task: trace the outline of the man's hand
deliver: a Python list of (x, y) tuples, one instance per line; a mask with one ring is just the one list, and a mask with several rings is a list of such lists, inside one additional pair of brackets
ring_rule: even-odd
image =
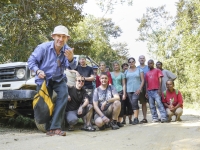
[(134, 94), (137, 95), (139, 95), (141, 91), (139, 88)]
[(68, 101), (71, 101), (71, 98), (68, 94)]
[(123, 93), (122, 100), (126, 100), (126, 95), (124, 94)]
[(102, 119), (104, 123), (107, 123), (111, 120), (105, 116), (102, 118)]
[(83, 110), (82, 106), (80, 106), (78, 110), (78, 115), (81, 115)]
[(158, 89), (158, 93), (161, 97), (161, 91), (162, 90)]
[(170, 111), (174, 112), (175, 111), (175, 107), (173, 105), (169, 105), (169, 107), (167, 107), (171, 110)]
[(42, 79), (45, 78), (46, 75), (45, 75), (44, 71), (40, 70), (37, 70), (36, 75), (37, 73), (38, 77)]
[(147, 94), (146, 92), (145, 97), (148, 98), (148, 93)]
[(74, 55), (74, 48), (73, 48), (69, 50), (65, 50), (65, 53), (64, 54), (67, 58), (70, 63), (73, 59)]
[(106, 105), (106, 101), (105, 100), (102, 104), (101, 109), (103, 111)]

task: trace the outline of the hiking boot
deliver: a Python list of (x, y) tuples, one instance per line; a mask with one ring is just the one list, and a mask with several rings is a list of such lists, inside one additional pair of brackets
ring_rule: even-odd
[(105, 130), (105, 125), (101, 126), (103, 127), (99, 127), (98, 126), (99, 130)]
[(132, 125), (140, 124), (139, 123), (139, 122), (138, 118), (134, 118), (133, 123), (132, 121)]
[(117, 121), (117, 125), (120, 127), (124, 127), (124, 125), (122, 123), (118, 122)]
[(107, 123), (103, 126), (105, 126), (105, 128), (110, 128), (110, 123)]
[(116, 121), (112, 121), (111, 123), (110, 121), (110, 125), (113, 130), (119, 129), (119, 126), (118, 126)]
[(148, 123), (147, 119), (144, 119), (139, 122), (141, 123)]
[(126, 124), (126, 121), (123, 121), (122, 124)]

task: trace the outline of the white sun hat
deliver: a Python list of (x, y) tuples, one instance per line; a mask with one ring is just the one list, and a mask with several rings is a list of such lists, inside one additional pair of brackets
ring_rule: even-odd
[(55, 27), (53, 32), (52, 35), (57, 34), (63, 34), (67, 36), (71, 36), (68, 34), (68, 30), (67, 27), (63, 26), (64, 25), (60, 25)]

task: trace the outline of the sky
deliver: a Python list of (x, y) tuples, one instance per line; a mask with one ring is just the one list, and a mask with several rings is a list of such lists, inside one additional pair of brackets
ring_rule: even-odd
[[(138, 39), (139, 33), (137, 29), (139, 25), (136, 20), (136, 19), (141, 18), (146, 11), (147, 6), (148, 7), (158, 7), (164, 5), (166, 5), (166, 9), (171, 15), (175, 15), (176, 13), (176, 9), (175, 2), (179, 1), (177, 0), (133, 0), (133, 5), (131, 6), (126, 5), (128, 4), (118, 5), (116, 6), (113, 13), (111, 14), (109, 13), (104, 16), (106, 18), (112, 18), (113, 22), (122, 29), (123, 33), (120, 37), (116, 39), (112, 39), (111, 42), (126, 42), (128, 45), (130, 57), (134, 57), (137, 61), (140, 55), (144, 55), (146, 56), (146, 60), (150, 59), (147, 53), (147, 47), (145, 43), (143, 42), (136, 42), (137, 37)], [(84, 12), (88, 14), (91, 14), (97, 17), (102, 17), (104, 13), (101, 12), (100, 8), (96, 5), (96, 1), (94, 0), (88, 0), (88, 1), (84, 6)]]

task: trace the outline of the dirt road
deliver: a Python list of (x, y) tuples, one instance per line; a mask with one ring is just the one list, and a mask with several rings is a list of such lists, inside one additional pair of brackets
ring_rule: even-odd
[[(14, 129), (0, 128), (0, 149), (3, 150), (51, 150), (62, 149), (75, 150), (79, 149), (84, 150), (90, 150), (94, 149), (99, 150), (132, 150), (136, 149), (145, 150), (200, 150), (200, 112), (192, 110), (185, 109), (182, 118), (183, 122), (159, 123), (150, 123), (138, 125), (130, 125), (128, 124), (124, 127), (118, 130), (111, 130), (109, 129), (104, 131), (88, 132), (77, 130), (73, 132), (67, 132), (67, 137), (62, 137), (56, 136), (50, 137), (36, 130), (28, 130)], [(152, 120), (150, 114), (148, 114), (148, 121)], [(139, 118), (142, 119), (141, 115)]]

